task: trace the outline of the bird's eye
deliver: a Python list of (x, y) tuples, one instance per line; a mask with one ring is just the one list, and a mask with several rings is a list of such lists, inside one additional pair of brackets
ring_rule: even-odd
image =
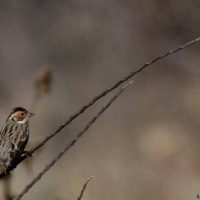
[(24, 113), (19, 114), (23, 117), (24, 115)]

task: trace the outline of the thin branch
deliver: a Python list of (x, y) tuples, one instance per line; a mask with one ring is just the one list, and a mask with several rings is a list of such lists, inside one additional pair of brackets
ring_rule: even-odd
[[(153, 59), (149, 62), (148, 62), (143, 65), (138, 69), (136, 71), (132, 72), (120, 80), (115, 83), (114, 85), (109, 88), (108, 88), (102, 92), (98, 95), (93, 98), (88, 104), (84, 106), (78, 111), (69, 117), (67, 121), (60, 126), (56, 131), (49, 135), (44, 138), (41, 142), (31, 149), (29, 150), (30, 154), (32, 154), (40, 148), (47, 142), (56, 135), (61, 132), (61, 130), (65, 128), (68, 125), (75, 119), (85, 112), (86, 110), (95, 104), (98, 100), (102, 98), (125, 82), (136, 75), (141, 72), (146, 68), (150, 66), (158, 61), (163, 59), (170, 55), (174, 54), (182, 50), (199, 42), (200, 41), (200, 37), (199, 37), (195, 39), (178, 47), (163, 54)], [(24, 160), (27, 159), (27, 155), (23, 155), (8, 169), (6, 170), (9, 172), (13, 170), (16, 166)], [(4, 174), (0, 174), (0, 179), (6, 175)]]
[(134, 76), (141, 72), (146, 68), (160, 60), (165, 58), (168, 56), (178, 52), (190, 46), (195, 44), (200, 41), (200, 37), (199, 37), (195, 39), (178, 47), (163, 54), (155, 58), (148, 62), (143, 65), (138, 69), (137, 70), (130, 73), (126, 76), (120, 80), (115, 83), (114, 85), (109, 88), (108, 88), (102, 92), (98, 95), (93, 98), (88, 104), (84, 106), (78, 111), (74, 114), (69, 117), (65, 123), (64, 123), (53, 133), (44, 138), (40, 143), (30, 150), (30, 153), (34, 153), (35, 151), (41, 147), (53, 137), (56, 135), (69, 124), (75, 119), (82, 114), (89, 108), (94, 105), (97, 101), (105, 96), (112, 91), (117, 88), (122, 84), (127, 81)]
[(3, 190), (3, 195), (5, 199), (6, 200), (11, 200), (15, 197), (12, 195), (11, 188), (11, 180), (12, 176), (8, 176), (3, 179), (4, 183), (3, 181), (4, 185)]
[(94, 177), (95, 176), (92, 176), (88, 178), (82, 187), (82, 189), (77, 199), (77, 200), (81, 200), (83, 196), (88, 184)]
[(110, 106), (127, 88), (133, 81), (131, 80), (118, 91), (117, 94), (114, 95), (104, 107), (102, 107), (100, 111), (90, 120), (82, 131), (80, 131), (76, 138), (71, 141), (58, 155), (48, 164), (46, 166), (24, 189), (15, 199), (15, 200), (19, 200), (35, 185), (42, 177), (47, 171), (51, 169), (57, 161), (61, 159), (64, 154), (76, 144), (79, 140), (87, 131), (96, 121)]

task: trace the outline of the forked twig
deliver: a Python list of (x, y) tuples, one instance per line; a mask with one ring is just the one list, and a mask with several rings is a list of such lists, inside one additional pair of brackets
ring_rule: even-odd
[(96, 121), (110, 106), (127, 88), (133, 81), (131, 80), (118, 91), (117, 94), (114, 95), (105, 106), (101, 108), (99, 112), (89, 121), (83, 130), (79, 132), (75, 139), (74, 139), (67, 145), (65, 147), (48, 165), (35, 177), (24, 189), (15, 199), (15, 200), (19, 200), (34, 186), (49, 169), (60, 159), (61, 159), (64, 154), (79, 141), (79, 140), (87, 131)]

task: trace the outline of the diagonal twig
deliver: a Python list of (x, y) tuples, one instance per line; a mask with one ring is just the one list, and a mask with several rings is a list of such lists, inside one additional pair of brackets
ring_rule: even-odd
[(81, 200), (83, 196), (88, 184), (94, 177), (95, 176), (92, 176), (88, 178), (87, 179), (83, 186), (82, 185), (82, 189), (77, 199), (77, 200)]
[(101, 108), (99, 112), (89, 121), (82, 131), (80, 131), (76, 138), (71, 141), (68, 145), (66, 145), (64, 149), (59, 153), (57, 155), (50, 163), (46, 165), (46, 167), (42, 169), (40, 173), (33, 179), (32, 180), (15, 199), (15, 200), (19, 200), (35, 185), (42, 177), (46, 172), (52, 168), (57, 161), (61, 159), (63, 155), (77, 143), (80, 139), (87, 131), (96, 121), (110, 106), (127, 88), (128, 86), (132, 84), (133, 81), (131, 80), (118, 91), (117, 94), (114, 95), (105, 106)]
[(105, 96), (112, 91), (117, 88), (122, 84), (127, 81), (134, 76), (141, 72), (148, 67), (153, 64), (162, 59), (167, 57), (168, 56), (178, 52), (190, 46), (195, 44), (200, 41), (200, 37), (199, 37), (195, 39), (167, 52), (162, 54), (159, 56), (146, 63), (137, 69), (137, 70), (130, 73), (126, 76), (120, 80), (118, 81), (110, 87), (103, 91), (98, 95), (93, 98), (89, 103), (84, 106), (78, 111), (69, 117), (65, 123), (64, 123), (53, 133), (44, 138), (42, 141), (29, 151), (31, 152), (29, 153), (33, 153), (47, 142), (53, 137), (58, 134), (58, 133), (75, 119), (82, 114), (89, 108), (94, 105), (97, 101)]
[[(109, 88), (108, 88), (102, 92), (98, 95), (93, 98), (89, 103), (84, 106), (79, 110), (68, 118), (66, 122), (61, 125), (56, 131), (49, 135), (44, 138), (41, 142), (31, 149), (29, 150), (30, 154), (32, 154), (40, 148), (47, 142), (52, 138), (57, 135), (57, 134), (74, 120), (82, 114), (89, 108), (95, 104), (98, 100), (102, 98), (125, 82), (136, 75), (141, 72), (145, 69), (158, 61), (163, 59), (170, 55), (171, 55), (180, 51), (199, 42), (200, 41), (200, 37), (199, 37), (195, 39), (182, 45), (159, 56), (146, 63), (139, 68), (137, 70), (130, 73), (126, 76), (120, 80), (118, 81)], [(24, 160), (27, 159), (27, 155), (22, 155), (7, 171), (9, 172), (13, 170), (16, 166)], [(4, 174), (0, 174), (0, 179), (6, 175)]]

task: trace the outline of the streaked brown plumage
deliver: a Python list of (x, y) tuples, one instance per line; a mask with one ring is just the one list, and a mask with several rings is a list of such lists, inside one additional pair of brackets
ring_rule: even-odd
[(28, 141), (29, 137), (29, 120), (32, 115), (33, 117), (33, 114), (29, 112), (25, 109), (21, 107), (15, 107), (8, 117), (0, 133), (0, 175), (2, 172), (6, 172), (6, 171), (16, 160), (22, 153)]

